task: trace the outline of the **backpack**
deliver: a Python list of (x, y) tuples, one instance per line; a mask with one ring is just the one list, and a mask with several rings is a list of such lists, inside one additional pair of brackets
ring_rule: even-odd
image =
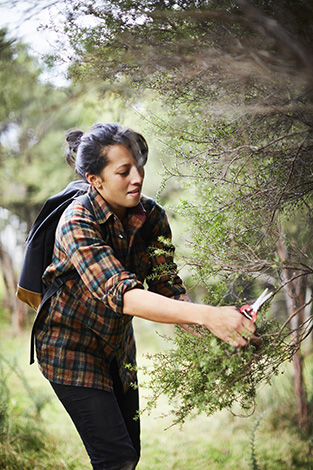
[[(93, 208), (87, 193), (89, 184), (81, 180), (71, 182), (64, 190), (48, 199), (43, 206), (38, 215), (26, 239), (25, 248), (17, 289), (16, 295), (18, 299), (30, 306), (37, 312), (33, 325), (31, 337), (31, 354), (30, 363), (34, 363), (34, 333), (36, 324), (43, 306), (61, 287), (65, 282), (73, 277), (75, 270), (66, 273), (56, 278), (53, 283), (46, 287), (42, 280), (42, 276), (46, 268), (51, 264), (52, 260), (55, 238), (56, 229), (60, 218), (64, 211), (71, 203), (74, 199), (78, 199), (89, 211), (95, 219)], [(151, 234), (148, 217), (140, 230), (144, 241), (148, 245), (151, 238)], [(103, 235), (101, 224), (99, 226)]]

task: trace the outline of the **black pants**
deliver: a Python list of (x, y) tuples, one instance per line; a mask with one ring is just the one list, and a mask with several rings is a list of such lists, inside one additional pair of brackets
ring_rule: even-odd
[(134, 470), (138, 462), (140, 454), (140, 424), (139, 419), (133, 420), (139, 407), (138, 391), (131, 387), (125, 395), (115, 366), (111, 371), (114, 387), (114, 393), (96, 389), (51, 383), (55, 392), (70, 416), (78, 431), (89, 455), (93, 470)]

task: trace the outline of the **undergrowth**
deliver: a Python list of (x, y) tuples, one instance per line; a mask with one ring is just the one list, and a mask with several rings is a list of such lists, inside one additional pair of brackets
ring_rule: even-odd
[[(65, 462), (61, 450), (58, 449), (59, 445), (57, 437), (49, 434), (40, 418), (43, 407), (50, 401), (45, 394), (33, 389), (25, 375), (18, 365), (16, 360), (9, 361), (0, 354), (0, 470), (78, 470), (80, 467), (78, 462), (73, 459), (72, 462)], [(13, 374), (15, 374), (28, 397), (28, 404), (26, 408), (15, 407), (11, 403), (15, 401), (14, 394), (14, 390), (10, 390), (8, 383)]]
[(277, 336), (278, 326), (272, 321), (268, 321), (259, 326), (259, 332), (262, 336), (263, 343), (259, 345), (251, 344), (243, 349), (239, 350), (213, 336), (209, 331), (203, 330), (199, 331), (201, 338), (192, 335), (177, 327), (175, 336), (167, 339), (171, 345), (166, 351), (147, 356), (150, 361), (150, 366), (145, 368), (145, 372), (148, 379), (146, 385), (149, 389), (150, 396), (146, 409), (150, 410), (157, 405), (159, 397), (164, 394), (168, 397), (171, 404), (170, 413), (173, 419), (173, 424), (183, 424), (186, 419), (203, 412), (208, 416), (224, 409), (232, 409), (234, 405), (239, 405), (242, 410), (247, 413), (254, 411), (257, 388), (260, 384), (270, 383), (272, 377), (276, 375), (281, 364), (291, 359), (293, 352), (292, 347), (282, 340), (278, 341)]

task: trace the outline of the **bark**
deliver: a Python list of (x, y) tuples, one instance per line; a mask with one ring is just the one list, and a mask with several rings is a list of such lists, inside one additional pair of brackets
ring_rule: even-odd
[(15, 295), (17, 283), (17, 279), (14, 270), (12, 260), (10, 256), (4, 248), (0, 240), (0, 270), (2, 273), (5, 288), (4, 307), (9, 310), (12, 314), (12, 325), (15, 332), (20, 332), (24, 325), (27, 313), (27, 306), (18, 300)]
[[(312, 302), (309, 301), (313, 299), (313, 295), (312, 284), (307, 286), (306, 295), (306, 305), (304, 317), (305, 317), (304, 320), (309, 323), (311, 318), (311, 322), (313, 322), (313, 317)], [(307, 341), (311, 350), (313, 349), (313, 328), (310, 334), (307, 339)]]
[[(282, 269), (282, 276), (286, 303), (289, 317), (291, 318), (290, 323), (292, 331), (292, 341), (298, 347), (294, 355), (293, 360), (294, 382), (294, 389), (296, 400), (298, 420), (298, 425), (301, 430), (305, 432), (310, 432), (312, 424), (311, 413), (309, 406), (304, 377), (303, 372), (303, 356), (301, 350), (301, 329), (305, 316), (306, 293), (307, 287), (307, 276), (296, 275), (292, 268), (286, 267)], [(283, 242), (280, 238), (277, 242), (277, 251), (280, 258), (283, 263), (288, 267), (288, 254)]]

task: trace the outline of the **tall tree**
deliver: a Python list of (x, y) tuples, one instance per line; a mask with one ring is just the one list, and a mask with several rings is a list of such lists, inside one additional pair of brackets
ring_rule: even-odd
[(311, 2), (303, 0), (273, 2), (269, 0), (177, 1), (110, 1), (101, 3), (84, 1), (66, 3), (64, 31), (72, 47), (70, 73), (75, 77), (110, 81), (122, 90), (132, 86), (137, 94), (146, 86), (158, 91), (171, 107), (170, 123), (160, 122), (172, 148), (176, 148), (175, 164), (168, 171), (168, 177), (175, 176), (198, 182), (194, 187), (195, 203), (185, 201), (183, 208), (190, 216), (195, 234), (192, 241), (194, 253), (190, 261), (204, 284), (209, 285), (213, 275), (225, 280), (231, 294), (257, 278), (285, 291), (288, 317), (283, 329), (290, 328), (295, 349), (295, 389), (298, 401), (299, 425), (304, 429), (310, 428), (311, 418), (303, 379), (301, 341), (312, 332), (312, 315), (305, 319), (304, 311), (311, 299), (304, 299), (307, 288), (312, 288), (313, 257), (311, 240), (312, 224), (312, 120), (313, 64), (311, 55), (312, 45), (313, 9)]

